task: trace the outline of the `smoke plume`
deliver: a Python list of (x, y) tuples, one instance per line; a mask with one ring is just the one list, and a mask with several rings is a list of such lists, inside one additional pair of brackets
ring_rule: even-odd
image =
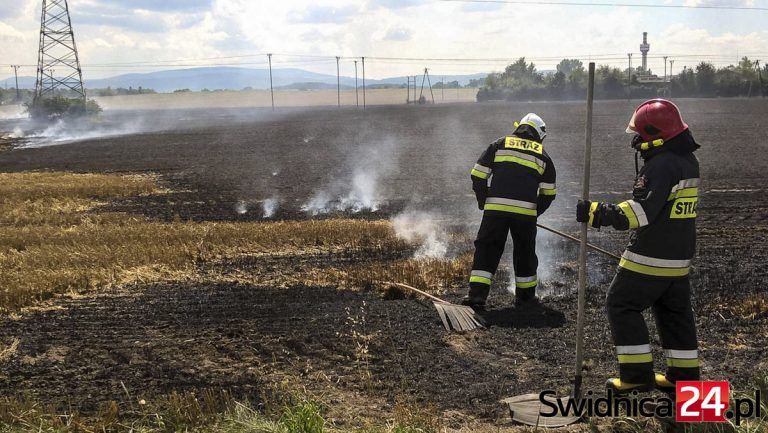
[(440, 219), (433, 214), (425, 212), (415, 211), (406, 211), (394, 217), (391, 221), (397, 237), (411, 243), (418, 243), (419, 247), (414, 254), (414, 258), (418, 259), (433, 258), (445, 258), (448, 251), (449, 245), (449, 237), (446, 231), (442, 229), (438, 222)]

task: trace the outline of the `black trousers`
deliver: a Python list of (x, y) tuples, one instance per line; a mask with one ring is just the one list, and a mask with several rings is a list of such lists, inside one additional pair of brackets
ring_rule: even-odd
[(511, 217), (491, 216), (485, 215), (482, 220), (481, 225), (474, 243), (475, 249), (472, 272), (470, 278), (470, 294), (474, 296), (487, 297), (493, 276), (496, 272), (506, 244), (508, 234), (511, 234), (513, 242), (513, 265), (515, 274), (516, 290), (516, 297), (521, 300), (529, 299), (534, 297), (537, 284), (537, 273), (538, 260), (536, 254), (536, 220), (528, 221)]
[(671, 381), (699, 379), (699, 365), (695, 322), (690, 299), (690, 281), (688, 277), (672, 279), (654, 279), (636, 274), (630, 271), (621, 270), (615, 277), (609, 289), (606, 303), (608, 316), (619, 363), (620, 378), (624, 383), (637, 384), (652, 383), (654, 379), (653, 364), (647, 327), (642, 312), (652, 307), (667, 362), (666, 378)]

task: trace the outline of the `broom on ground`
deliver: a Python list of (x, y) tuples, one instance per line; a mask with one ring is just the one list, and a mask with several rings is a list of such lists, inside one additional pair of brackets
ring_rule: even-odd
[(435, 307), (446, 330), (467, 331), (484, 327), (483, 320), (471, 307), (453, 304), (439, 298), (416, 288), (405, 284), (393, 282), (388, 282), (385, 284), (391, 284), (409, 290), (432, 300)]

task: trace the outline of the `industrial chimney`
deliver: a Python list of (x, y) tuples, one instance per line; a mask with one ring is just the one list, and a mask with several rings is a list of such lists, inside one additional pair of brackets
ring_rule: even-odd
[(642, 70), (644, 73), (647, 72), (647, 55), (649, 51), (650, 47), (650, 46), (647, 42), (647, 32), (643, 32), (643, 40), (641, 45), (640, 46), (640, 51), (642, 54)]

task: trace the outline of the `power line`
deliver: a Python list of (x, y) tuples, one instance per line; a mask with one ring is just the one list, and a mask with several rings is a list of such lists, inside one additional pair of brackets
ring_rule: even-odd
[[(558, 61), (565, 59), (583, 59), (601, 61), (619, 61), (625, 58), (626, 53), (605, 53), (601, 54), (575, 54), (540, 56), (511, 55), (506, 57), (447, 58), (433, 57), (366, 57), (379, 63), (394, 64), (407, 64), (413, 62), (427, 62), (460, 64), (464, 65), (508, 63), (522, 57), (529, 61), (541, 62)], [(240, 55), (181, 59), (82, 64), (89, 68), (118, 68), (185, 67), (222, 66), (267, 65), (267, 61), (229, 62), (207, 62), (208, 60), (241, 59), (260, 56), (266, 56), (266, 54), (246, 54)], [(274, 59), (272, 63), (286, 65), (306, 65), (318, 63), (333, 63), (337, 56), (319, 55), (285, 54), (273, 53), (272, 56), (294, 57), (299, 59), (293, 60), (284, 60)], [(721, 54), (663, 53), (656, 55), (649, 55), (648, 59), (661, 59), (665, 57), (721, 60), (732, 60), (732, 55)], [(768, 56), (768, 52), (741, 53), (739, 57), (757, 57)], [(354, 57), (338, 56), (343, 60), (355, 60), (360, 57)], [(36, 67), (34, 64), (18, 64), (22, 67)]]
[(740, 6), (693, 5), (646, 4), (630, 3), (596, 2), (579, 2), (557, 1), (533, 1), (499, 0), (438, 0), (444, 2), (473, 3), (519, 4), (517, 5), (547, 5), (570, 6), (585, 6), (608, 7), (623, 7), (646, 8), (691, 9), (737, 10), (768, 11), (768, 7)]

